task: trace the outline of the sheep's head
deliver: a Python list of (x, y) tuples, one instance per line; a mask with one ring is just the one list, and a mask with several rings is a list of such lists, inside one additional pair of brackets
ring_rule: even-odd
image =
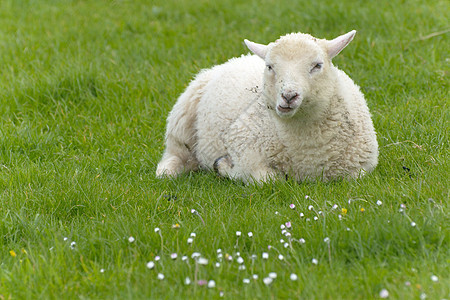
[(278, 115), (283, 118), (289, 118), (295, 115), (300, 107), (306, 108), (325, 104), (316, 102), (321, 101), (328, 101), (326, 95), (328, 87), (333, 84), (329, 80), (329, 70), (331, 66), (331, 59), (335, 56), (350, 43), (356, 32), (355, 30), (329, 41), (317, 39), (307, 34), (295, 33), (287, 35), (268, 45), (259, 44), (245, 40), (247, 47), (255, 54), (262, 58), (266, 64), (266, 68), (264, 74), (264, 92), (269, 106), (273, 107)]

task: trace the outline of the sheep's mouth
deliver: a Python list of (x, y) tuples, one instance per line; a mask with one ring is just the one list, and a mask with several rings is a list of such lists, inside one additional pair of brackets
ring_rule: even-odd
[(286, 106), (278, 105), (277, 110), (284, 113), (289, 112), (290, 112), (294, 109), (292, 107), (288, 106)]

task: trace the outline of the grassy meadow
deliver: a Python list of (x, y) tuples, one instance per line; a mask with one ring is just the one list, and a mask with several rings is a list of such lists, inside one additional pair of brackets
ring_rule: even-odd
[[(0, 299), (379, 299), (450, 299), (449, 200), (449, 36), (450, 3), (444, 0), (298, 1), (115, 0), (0, 0)], [(177, 97), (199, 70), (248, 52), (242, 42), (246, 38), (259, 43), (269, 43), (285, 33), (299, 31), (330, 39), (354, 29), (358, 32), (353, 42), (333, 61), (360, 85), (370, 107), (380, 143), (380, 163), (374, 172), (359, 180), (324, 183), (298, 183), (287, 180), (261, 186), (246, 186), (203, 171), (174, 179), (156, 179), (154, 173), (164, 147), (165, 120)], [(282, 230), (288, 221), (292, 227)]]

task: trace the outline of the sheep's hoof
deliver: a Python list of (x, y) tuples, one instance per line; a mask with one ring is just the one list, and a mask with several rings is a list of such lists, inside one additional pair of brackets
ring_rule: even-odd
[(230, 156), (229, 155), (225, 155), (216, 159), (213, 165), (214, 170), (220, 175), (223, 176), (227, 176), (227, 174), (229, 174), (234, 165)]

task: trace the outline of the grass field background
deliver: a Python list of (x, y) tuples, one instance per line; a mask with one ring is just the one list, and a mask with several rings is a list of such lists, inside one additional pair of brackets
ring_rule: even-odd
[[(389, 0), (369, 1), (207, 1), (169, 0), (163, 1), (1, 0), (0, 8), (0, 299), (44, 298), (193, 299), (197, 298), (326, 299), (377, 299), (384, 288), (392, 299), (441, 299), (450, 298), (449, 199), (449, 51), (449, 32), (450, 6), (448, 1)], [(299, 31), (330, 39), (353, 29), (358, 31), (356, 39), (333, 61), (360, 85), (372, 113), (380, 147), (380, 163), (375, 171), (362, 179), (348, 182), (314, 183), (277, 182), (260, 186), (245, 186), (205, 172), (194, 173), (172, 180), (155, 179), (155, 167), (162, 154), (165, 120), (177, 97), (199, 70), (247, 52), (243, 38), (266, 44), (286, 33)], [(209, 262), (203, 266), (190, 257), (196, 251)], [(290, 238), (282, 234), (280, 226), (291, 221)], [(269, 286), (262, 281), (274, 271), (278, 276)], [(208, 289), (203, 280), (214, 280), (216, 286)], [(153, 270), (146, 267), (149, 260), (157, 264)], [(196, 233), (192, 244), (186, 243), (191, 233)], [(291, 273), (297, 274), (298, 280), (290, 280)], [(173, 252), (179, 255), (174, 261), (170, 256)], [(262, 259), (263, 252), (270, 254), (268, 259)], [(222, 260), (217, 254), (217, 249), (222, 249)], [(187, 276), (192, 284), (184, 284)]]

